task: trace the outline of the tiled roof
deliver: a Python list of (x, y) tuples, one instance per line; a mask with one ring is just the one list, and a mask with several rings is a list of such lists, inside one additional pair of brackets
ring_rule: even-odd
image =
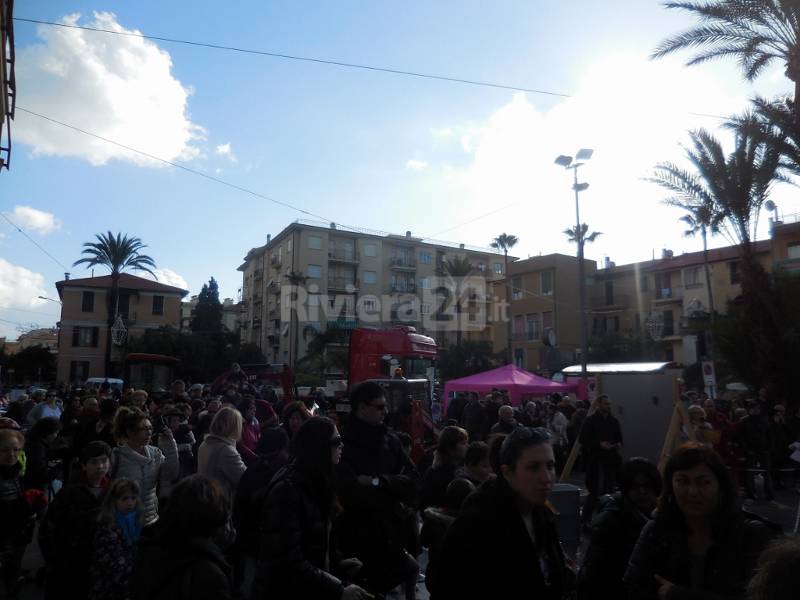
[[(164, 284), (148, 279), (132, 275), (128, 273), (121, 273), (119, 279), (119, 287), (141, 291), (172, 293), (177, 293), (183, 296), (187, 295), (189, 290), (184, 290), (180, 288)], [(110, 288), (112, 284), (112, 280), (111, 275), (103, 275), (105, 276), (64, 280), (56, 282), (56, 286), (59, 291), (65, 287), (85, 287)]]

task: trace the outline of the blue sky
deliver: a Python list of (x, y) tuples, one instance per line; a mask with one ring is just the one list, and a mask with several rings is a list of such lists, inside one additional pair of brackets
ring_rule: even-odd
[[(597, 261), (608, 255), (619, 264), (646, 259), (665, 246), (679, 252), (699, 249), (699, 240), (682, 239), (678, 211), (659, 205), (662, 192), (641, 180), (658, 160), (678, 159), (687, 128), (716, 126), (716, 120), (689, 115), (691, 111), (726, 115), (745, 107), (750, 95), (789, 92), (779, 64), (751, 86), (743, 83), (734, 64), (725, 62), (687, 69), (680, 59), (650, 62), (646, 56), (662, 38), (692, 23), (685, 15), (663, 10), (655, 0), (527, 1), (288, 2), (213, 2), (72, 2), (16, 3), (16, 16), (55, 21), (79, 14), (79, 25), (111, 25), (150, 34), (480, 80), (573, 94), (570, 99), (356, 70), (93, 33), (17, 23), (19, 105), (188, 166), (341, 223), (485, 246), (502, 231), (518, 235), (517, 256), (573, 251), (561, 231), (575, 222), (569, 177), (552, 164), (553, 157), (585, 146), (595, 148), (595, 156), (581, 174), (592, 185), (582, 198), (582, 219), (604, 234), (586, 253)], [(184, 280), (193, 294), (213, 274), (220, 282), (223, 296), (234, 297), (242, 282), (236, 269), (246, 251), (303, 214), (172, 168), (160, 167), (101, 142), (18, 113), (11, 170), (0, 173), (0, 209), (23, 224), (33, 238), (68, 267), (80, 256), (80, 244), (109, 229), (141, 237), (169, 282)], [(62, 278), (64, 269), (0, 220), (0, 335), (16, 336), (14, 323), (54, 324), (58, 306), (35, 298), (41, 293), (55, 298), (54, 282)], [(781, 188), (774, 197), (784, 214), (800, 212), (796, 194)], [(90, 273), (69, 267), (74, 278)]]

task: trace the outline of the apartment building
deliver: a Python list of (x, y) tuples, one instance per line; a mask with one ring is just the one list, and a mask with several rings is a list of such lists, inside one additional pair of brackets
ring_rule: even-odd
[(14, 116), (15, 97), (16, 93), (15, 72), (15, 55), (13, 17), (13, 0), (0, 0), (0, 170), (9, 166), (11, 148), (10, 123)]
[[(556, 253), (510, 262), (508, 268), (508, 277), (494, 284), (496, 298), (509, 302), (509, 317), (511, 321), (511, 350), (513, 363), (526, 370), (543, 372), (560, 370), (562, 363), (578, 360), (580, 347), (580, 332), (578, 282), (578, 261), (576, 257)], [(494, 345), (496, 352), (508, 346), (508, 325), (506, 320), (497, 320), (493, 326)], [(584, 259), (585, 278), (590, 281), (596, 270), (596, 262)]]
[[(57, 381), (82, 381), (89, 377), (120, 376), (125, 353), (125, 343), (112, 345), (111, 356), (111, 373), (105, 373), (105, 358), (107, 331), (107, 304), (112, 284), (111, 275), (76, 279), (67, 279), (57, 282), (56, 286), (62, 305), (58, 346)], [(180, 326), (181, 301), (188, 291), (122, 272), (119, 277), (119, 293), (118, 312), (127, 331), (128, 340), (143, 334), (145, 330), (168, 326), (176, 328)]]
[[(436, 242), (413, 236), (409, 231), (404, 235), (350, 228), (333, 223), (295, 221), (275, 236), (268, 236), (266, 245), (250, 250), (239, 267), (243, 278), (241, 294), (241, 338), (243, 342), (257, 344), (270, 361), (292, 363), (306, 354), (308, 344), (316, 333), (332, 329), (343, 331), (339, 344), (347, 345), (347, 331), (359, 326), (388, 327), (394, 325), (411, 325), (445, 345), (455, 342), (460, 320), (461, 338), (492, 341), (492, 332), (489, 324), (491, 302), (485, 282), (503, 277), (503, 256), (489, 249)], [(467, 258), (474, 269), (468, 281), (445, 281), (439, 274), (443, 263), (456, 257)], [(295, 294), (290, 284), (296, 281), (302, 281)], [(455, 305), (461, 312), (453, 315)]]
[[(690, 318), (708, 315), (710, 306), (708, 288), (705, 277), (703, 251), (676, 256), (666, 249), (660, 259), (618, 266), (607, 262), (604, 268), (597, 271), (589, 293), (590, 325), (594, 334), (639, 332), (644, 328), (645, 334), (667, 343), (663, 359), (683, 365), (695, 364), (703, 352), (704, 341), (690, 326)], [(771, 225), (771, 238), (753, 243), (755, 256), (768, 272), (779, 271), (800, 274), (800, 218), (796, 215)], [(741, 264), (739, 246), (729, 246), (708, 251), (711, 285), (715, 311), (719, 314), (726, 314), (728, 302), (741, 294)]]

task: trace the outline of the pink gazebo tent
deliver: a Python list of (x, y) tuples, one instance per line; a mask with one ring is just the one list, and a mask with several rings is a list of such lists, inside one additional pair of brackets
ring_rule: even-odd
[(495, 369), (459, 379), (451, 380), (445, 383), (445, 410), (451, 396), (451, 392), (475, 392), (481, 394), (488, 394), (494, 389), (500, 389), (507, 390), (514, 406), (519, 406), (523, 395), (545, 395), (553, 393), (564, 393), (575, 392), (578, 384), (572, 383), (559, 383), (536, 375), (514, 365), (507, 365)]

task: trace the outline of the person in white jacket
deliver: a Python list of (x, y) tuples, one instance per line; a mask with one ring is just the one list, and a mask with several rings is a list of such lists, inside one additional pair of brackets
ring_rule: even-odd
[(158, 447), (150, 444), (153, 433), (153, 426), (146, 414), (137, 408), (120, 407), (114, 420), (114, 433), (120, 445), (113, 450), (111, 477), (116, 478), (124, 477), (138, 481), (140, 488), (140, 496), (144, 507), (143, 524), (146, 527), (155, 523), (158, 519), (159, 490), (162, 498), (166, 497), (171, 486), (179, 474), (179, 465), (177, 445), (169, 428), (165, 428), (158, 438)]
[(205, 437), (198, 450), (198, 473), (216, 480), (224, 486), (231, 499), (246, 468), (236, 446), (242, 435), (242, 416), (237, 409), (227, 406), (220, 409), (215, 416), (210, 426), (210, 432)]

